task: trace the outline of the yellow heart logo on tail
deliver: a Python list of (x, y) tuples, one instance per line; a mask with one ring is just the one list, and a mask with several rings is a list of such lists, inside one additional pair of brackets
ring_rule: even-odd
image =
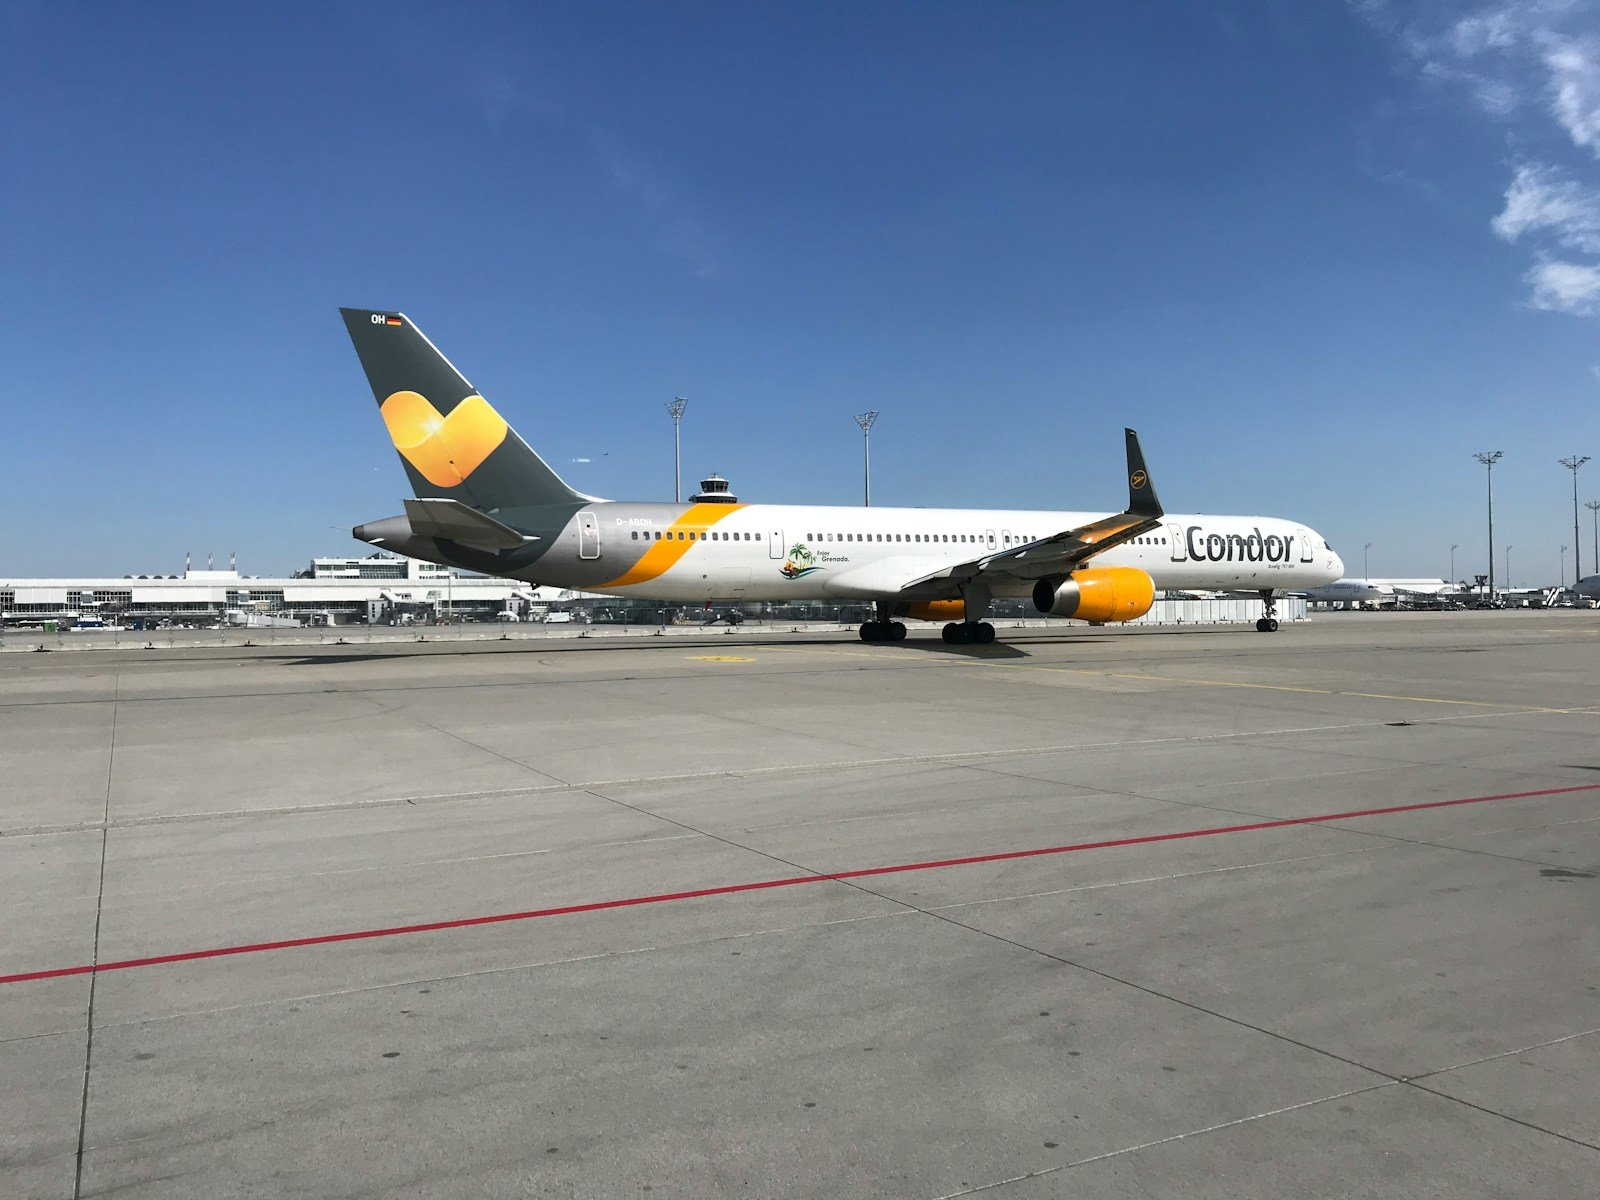
[(474, 394), (463, 399), (447, 416), (442, 416), (428, 399), (415, 391), (398, 391), (387, 397), (380, 410), (397, 451), (433, 485), (448, 488), (460, 485), (506, 439), (508, 424), (481, 396)]

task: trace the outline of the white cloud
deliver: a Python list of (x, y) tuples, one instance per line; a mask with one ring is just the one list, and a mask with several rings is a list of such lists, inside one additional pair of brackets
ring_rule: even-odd
[(1551, 113), (1576, 145), (1600, 156), (1600, 37), (1567, 38), (1547, 33), (1542, 38), (1543, 60), (1549, 74)]
[(1542, 233), (1550, 235), (1561, 245), (1571, 250), (1600, 254), (1600, 191), (1586, 188), (1549, 167), (1537, 164), (1520, 165), (1506, 191), (1504, 210), (1491, 221), (1494, 231), (1507, 242), (1514, 242), (1525, 235)]
[(1506, 50), (1516, 45), (1523, 31), (1523, 14), (1515, 5), (1496, 11), (1492, 11), (1459, 20), (1446, 34), (1444, 40), (1456, 54), (1467, 57), (1493, 50)]
[(1580, 315), (1593, 315), (1600, 311), (1600, 266), (1557, 261), (1544, 261), (1529, 272), (1527, 278), (1533, 292), (1531, 302), (1534, 307), (1544, 310)]
[[(1460, 9), (1426, 2), (1403, 5), (1385, 0), (1355, 0), (1355, 10), (1378, 31), (1394, 39), (1425, 79), (1463, 91), (1477, 107), (1509, 125), (1520, 143), (1537, 140), (1546, 115), (1576, 147), (1600, 158), (1600, 34), (1596, 34), (1595, 0), (1500, 0), (1460, 15)], [(1539, 257), (1527, 276), (1533, 306), (1543, 310), (1586, 315), (1600, 313), (1600, 263), (1573, 262), (1556, 255), (1600, 256), (1600, 191), (1547, 164), (1526, 162), (1518, 166), (1505, 192), (1503, 209), (1491, 221), (1492, 230), (1507, 243), (1528, 242)], [(1548, 144), (1554, 131), (1545, 125), (1544, 141)], [(1526, 121), (1540, 113), (1533, 126)]]

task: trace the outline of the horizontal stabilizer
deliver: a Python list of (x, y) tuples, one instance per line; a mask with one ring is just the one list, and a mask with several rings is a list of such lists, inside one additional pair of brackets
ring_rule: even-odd
[(440, 498), (418, 498), (404, 500), (406, 513), (412, 532), (418, 536), (447, 540), (476, 548), (498, 551), (514, 549), (539, 539), (521, 533), (485, 514), (458, 501)]

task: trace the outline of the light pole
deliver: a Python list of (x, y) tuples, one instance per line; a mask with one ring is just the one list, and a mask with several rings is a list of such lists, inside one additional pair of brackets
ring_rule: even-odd
[(870, 484), (870, 431), (879, 415), (879, 411), (873, 410), (855, 416), (855, 420), (862, 430), (864, 437), (864, 495), (865, 505), (870, 507), (871, 503)]
[(1565, 591), (1566, 587), (1565, 570), (1565, 554), (1568, 548), (1564, 543), (1560, 548), (1560, 582), (1561, 590)]
[(1575, 563), (1575, 579), (1581, 576), (1581, 542), (1579, 536), (1579, 510), (1577, 475), (1579, 468), (1590, 460), (1588, 456), (1573, 456), (1559, 460), (1560, 464), (1568, 469), (1572, 473), (1573, 483), (1573, 500), (1574, 534), (1573, 546)]
[(681, 503), (681, 422), (688, 400), (680, 396), (673, 399), (666, 407), (672, 417), (674, 425), (674, 503)]
[(1597, 574), (1600, 574), (1600, 500), (1586, 501), (1584, 506), (1590, 510), (1594, 518), (1594, 560)]
[(1510, 565), (1512, 545), (1508, 544), (1505, 548), (1505, 584), (1508, 590), (1512, 589)]
[(1459, 547), (1457, 543), (1450, 546), (1450, 583), (1453, 590), (1456, 586), (1455, 571), (1454, 564), (1455, 552)]
[(1492, 492), (1492, 468), (1503, 456), (1503, 451), (1497, 450), (1490, 452), (1477, 452), (1473, 456), (1486, 467), (1488, 506), (1488, 599), (1492, 604), (1495, 594), (1495, 587), (1493, 557), (1493, 515)]
[(1365, 543), (1363, 550), (1363, 579), (1369, 579), (1370, 577), (1368, 566), (1368, 553), (1372, 547), (1372, 543)]

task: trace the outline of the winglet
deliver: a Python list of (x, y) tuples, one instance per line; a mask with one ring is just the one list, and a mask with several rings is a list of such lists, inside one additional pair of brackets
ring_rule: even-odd
[(1148, 474), (1136, 430), (1125, 428), (1129, 498), (1127, 511), (1131, 514), (1152, 519), (1161, 517), (1164, 512)]

